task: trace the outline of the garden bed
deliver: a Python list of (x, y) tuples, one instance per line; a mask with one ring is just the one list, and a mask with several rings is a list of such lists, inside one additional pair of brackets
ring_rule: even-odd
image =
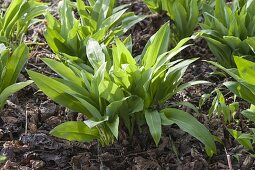
[[(53, 128), (62, 123), (68, 121), (85, 120), (86, 117), (80, 113), (74, 112), (54, 102), (42, 93), (34, 83), (10, 97), (1, 113), (0, 122), (0, 153), (6, 155), (7, 159), (4, 163), (0, 164), (1, 169), (100, 169), (104, 170), (109, 169), (175, 169), (179, 170), (183, 169), (198, 170), (210, 169), (214, 170), (223, 169), (228, 169), (232, 166), (235, 169), (251, 169), (255, 168), (254, 158), (239, 144), (234, 139), (227, 131), (227, 128), (234, 127), (243, 131), (252, 126), (248, 121), (242, 120), (242, 114), (235, 115), (241, 120), (236, 124), (231, 124), (225, 125), (222, 116), (213, 116), (209, 118), (208, 111), (211, 106), (213, 98), (211, 97), (199, 111), (199, 114), (194, 112), (189, 108), (184, 106), (179, 108), (190, 113), (209, 129), (212, 134), (216, 136), (224, 142), (225, 146), (216, 141), (217, 153), (210, 158), (207, 155), (202, 144), (196, 139), (179, 129), (176, 125), (164, 127), (159, 145), (156, 146), (150, 134), (149, 130), (146, 126), (142, 129), (142, 133), (135, 132), (133, 138), (129, 140), (127, 132), (120, 128), (118, 141), (110, 146), (102, 147), (96, 140), (90, 143), (72, 142), (54, 137), (48, 134)], [(194, 45), (189, 47), (180, 53), (176, 58), (185, 58), (200, 57), (187, 70), (184, 77), (184, 82), (195, 80), (203, 80), (210, 81), (212, 84), (205, 84), (191, 87), (175, 96), (169, 103), (174, 102), (187, 101), (197, 106), (202, 95), (206, 93), (210, 93), (216, 88), (222, 88), (223, 92), (228, 90), (221, 84), (230, 78), (210, 74), (216, 69), (203, 60), (215, 60), (207, 45), (206, 41), (202, 39), (194, 40)], [(152, 14), (146, 6), (141, 1), (123, 0), (119, 0), (118, 4), (131, 3), (131, 7), (129, 9), (140, 15), (148, 15), (150, 16), (131, 28), (125, 35), (131, 34), (133, 41), (133, 54), (140, 54), (150, 37), (159, 30), (160, 26), (169, 20), (165, 14)], [(25, 69), (37, 71), (44, 74), (53, 77), (58, 76), (39, 59), (43, 57), (53, 58), (54, 54), (47, 44), (42, 33), (46, 30), (44, 23), (38, 23), (30, 28), (25, 38), (31, 51), (29, 60), (19, 77), (19, 81), (25, 81), (30, 79)], [(50, 12), (56, 13), (57, 2), (49, 1), (50, 5)], [(224, 93), (227, 102), (233, 101), (233, 95), (228, 93)], [(244, 101), (240, 100), (240, 104), (242, 109), (248, 108), (248, 104)], [(0, 0), (0, 5), (4, 3)]]

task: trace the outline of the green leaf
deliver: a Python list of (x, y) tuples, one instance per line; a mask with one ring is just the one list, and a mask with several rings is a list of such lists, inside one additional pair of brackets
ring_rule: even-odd
[(5, 75), (3, 80), (1, 80), (2, 82), (0, 85), (0, 91), (12, 84), (15, 83), (28, 58), (28, 47), (24, 44), (22, 44), (17, 47), (13, 53), (8, 59), (6, 64), (6, 68)]
[(174, 122), (175, 123), (184, 131), (196, 138), (204, 144), (208, 155), (211, 156), (214, 154), (212, 153), (216, 153), (216, 145), (215, 145), (213, 137), (203, 124), (202, 124), (189, 114), (183, 111), (177, 109), (171, 108), (162, 109), (160, 114), (164, 114), (169, 120)]
[(229, 69), (224, 68), (223, 66), (215, 62), (211, 61), (206, 61), (209, 63), (219, 68), (224, 71), (236, 80), (239, 81), (240, 79), (240, 77), (232, 71)]
[(244, 40), (250, 47), (255, 54), (255, 37), (246, 37), (248, 38)]
[(120, 27), (121, 29), (121, 31), (116, 35), (120, 36), (127, 32), (130, 28), (139, 22), (145, 19), (147, 17), (145, 16), (141, 16), (133, 15), (133, 12), (132, 15), (125, 18), (123, 20)]
[(186, 24), (188, 24), (186, 19), (187, 13), (184, 7), (179, 1), (175, 1), (173, 5), (173, 11), (174, 9), (173, 13), (174, 19), (175, 20), (177, 29), (181, 30), (180, 31), (181, 36), (180, 34), (181, 37), (183, 33), (184, 35), (185, 25)]
[(124, 96), (122, 89), (117, 85), (111, 81), (102, 81), (99, 85), (99, 93), (101, 97), (102, 97), (111, 103), (112, 102), (116, 101), (121, 100), (125, 97)]
[(239, 37), (231, 36), (223, 36), (223, 38), (226, 42), (232, 49), (236, 49), (240, 47), (242, 43), (241, 39)]
[(66, 81), (68, 82), (66, 84), (62, 82), (58, 81), (58, 79), (54, 79), (33, 71), (29, 70), (28, 73), (32, 80), (34, 80), (35, 84), (50, 98), (54, 101), (74, 111), (75, 111), (86, 114), (86, 115), (90, 117), (91, 116), (84, 106), (74, 97), (67, 93), (80, 93), (75, 91), (73, 91), (77, 89), (74, 83), (74, 85), (70, 82)]
[(50, 134), (56, 137), (57, 137), (72, 141), (89, 142), (90, 142), (95, 139), (98, 139), (99, 137), (99, 133), (97, 129), (98, 128), (90, 128), (83, 123), (84, 122), (74, 121), (70, 121), (61, 124), (56, 127), (51, 131), (50, 130)]
[(242, 111), (241, 113), (247, 118), (254, 123), (255, 123), (255, 112), (249, 109)]
[(229, 132), (235, 139), (237, 141), (242, 145), (249, 150), (252, 150), (253, 152), (253, 147), (249, 138), (240, 138), (242, 134), (241, 132), (231, 129), (228, 129)]
[(110, 0), (97, 0), (93, 8), (93, 10), (91, 14), (92, 19), (95, 21), (97, 21), (97, 25), (96, 29), (99, 29), (104, 19), (105, 20), (107, 17), (108, 12), (110, 5)]
[[(242, 83), (230, 81), (228, 82), (223, 83), (230, 91), (238, 96), (243, 99), (253, 104), (255, 104), (255, 100), (254, 99), (255, 95), (255, 91), (252, 91), (244, 85), (244, 83), (240, 84)], [(247, 83), (246, 85), (248, 85)]]
[[(82, 95), (75, 94), (69, 93), (71, 95), (77, 99), (78, 100), (79, 100), (82, 105), (88, 110), (89, 114), (93, 116), (93, 118), (98, 119), (98, 120), (102, 119), (101, 113), (100, 112), (96, 106), (94, 106), (88, 101), (84, 99), (83, 99)], [(90, 125), (89, 127), (91, 127)]]
[(238, 71), (241, 78), (245, 81), (250, 84), (255, 85), (255, 63), (244, 59), (240, 57), (234, 56), (234, 60), (237, 66)]
[(0, 94), (0, 109), (2, 109), (5, 103), (9, 96), (20, 90), (25, 87), (34, 82), (30, 80), (28, 81), (19, 83), (13, 84), (4, 89)]
[(145, 113), (145, 117), (147, 124), (149, 127), (150, 132), (153, 138), (156, 145), (158, 146), (158, 144), (160, 140), (162, 131), (161, 128), (161, 118), (159, 112), (155, 110), (153, 111), (146, 110)]
[(205, 103), (211, 95), (212, 94), (203, 94), (200, 99), (199, 102), (199, 107), (201, 110), (201, 108)]
[(82, 84), (82, 83), (81, 79), (77, 77), (73, 71), (68, 67), (62, 63), (56, 61), (52, 59), (46, 58), (44, 58), (41, 60), (55, 72), (63, 78), (67, 80), (71, 81), (81, 86)]
[(116, 23), (120, 18), (127, 10), (128, 9), (124, 9), (120, 11), (119, 11), (116, 13), (115, 13), (103, 21), (101, 26), (99, 27), (105, 28), (103, 27), (107, 27), (110, 28), (114, 23), (115, 25), (115, 21)]
[(105, 53), (104, 55), (103, 50), (102, 48), (97, 41), (93, 40), (94, 39), (89, 39), (87, 43), (87, 46), (86, 51), (88, 59), (90, 63), (96, 71), (103, 63), (105, 63)]
[(151, 68), (155, 63), (157, 59), (157, 57), (165, 52), (167, 52), (170, 36), (170, 30), (169, 23), (165, 23), (156, 34), (151, 37), (149, 42), (146, 45), (144, 54), (142, 54), (142, 65), (147, 69)]
[(192, 103), (183, 101), (184, 102), (178, 102), (173, 104), (172, 106), (180, 106), (181, 105), (189, 108), (196, 112), (198, 115), (199, 113), (198, 108), (194, 105)]
[(118, 135), (119, 125), (119, 116), (115, 116), (114, 120), (110, 122), (108, 122), (106, 123), (109, 128), (116, 139), (118, 139)]
[(210, 37), (205, 37), (208, 43), (208, 45), (213, 54), (215, 55), (217, 60), (220, 64), (226, 66), (224, 67), (230, 68), (235, 67), (235, 66), (232, 55), (231, 49), (225, 44), (221, 42), (216, 39), (214, 39)]
[(96, 121), (92, 118), (92, 119), (85, 120), (84, 123), (90, 128), (96, 127), (97, 126), (103, 123), (108, 121), (109, 119), (108, 115), (107, 117), (106, 115), (102, 120)]

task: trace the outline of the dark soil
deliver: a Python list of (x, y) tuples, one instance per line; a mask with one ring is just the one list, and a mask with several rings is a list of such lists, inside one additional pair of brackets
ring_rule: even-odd
[[(132, 170), (149, 169), (190, 170), (203, 170), (210, 169), (214, 170), (223, 169), (229, 169), (227, 157), (229, 156), (233, 169), (255, 169), (254, 158), (226, 132), (226, 126), (224, 125), (221, 117), (213, 116), (210, 120), (207, 115), (212, 98), (199, 110), (201, 114), (197, 114), (185, 107), (181, 108), (192, 114), (212, 132), (216, 136), (224, 142), (224, 145), (217, 143), (217, 154), (210, 158), (206, 155), (203, 145), (198, 141), (183, 131), (179, 130), (177, 126), (167, 127), (163, 127), (163, 134), (159, 145), (157, 148), (145, 126), (142, 133), (136, 133), (130, 142), (126, 133), (121, 131), (120, 139), (113, 146), (103, 147), (99, 146), (97, 142), (87, 143), (71, 142), (53, 137), (49, 135), (49, 131), (56, 126), (68, 120), (83, 120), (83, 115), (73, 112), (51, 101), (34, 85), (24, 89), (11, 97), (8, 101), (6, 107), (0, 112), (0, 154), (7, 155), (7, 160), (2, 164), (0, 164), (0, 169), (40, 169), (44, 170), (63, 169), (98, 169), (102, 170), (113, 169), (128, 169)], [(210, 85), (202, 85), (193, 87), (175, 96), (173, 101), (188, 101), (197, 105), (202, 94), (209, 93), (217, 87), (221, 87), (226, 91), (221, 85), (225, 78), (217, 76), (210, 76), (214, 68), (201, 60), (213, 60), (213, 56), (210, 52), (204, 40), (196, 40), (192, 46), (183, 52), (179, 57), (183, 58), (200, 57), (199, 60), (189, 67), (183, 81), (198, 80), (206, 80), (212, 82)], [(138, 14), (149, 15), (145, 20), (138, 24), (129, 31), (133, 38), (134, 49), (133, 54), (140, 54), (147, 41), (160, 27), (160, 26), (169, 19), (164, 15), (151, 14), (147, 8), (140, 0), (136, 1), (128, 0), (119, 0), (119, 4), (127, 3), (131, 3), (130, 9)], [(25, 40), (27, 42), (40, 42), (30, 45), (31, 51), (29, 62), (26, 66), (26, 69), (36, 70), (47, 75), (55, 76), (55, 74), (40, 61), (40, 57), (48, 57), (52, 58), (53, 54), (47, 45), (43, 36), (43, 32), (45, 27), (43, 22), (31, 28)], [(24, 70), (18, 81), (23, 81), (29, 78), (24, 68)], [(52, 1), (50, 10), (56, 13), (57, 1)], [(243, 121), (236, 125), (245, 131), (245, 127), (249, 126)], [(227, 94), (226, 99), (231, 101), (232, 96)], [(244, 101), (243, 108), (248, 107)], [(4, 2), (0, 0), (0, 4)]]

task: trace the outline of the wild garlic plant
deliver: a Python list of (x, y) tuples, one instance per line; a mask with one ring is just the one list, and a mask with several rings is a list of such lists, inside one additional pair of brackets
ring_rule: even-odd
[[(107, 145), (118, 139), (119, 123), (123, 122), (131, 137), (136, 127), (148, 126), (156, 145), (159, 143), (162, 131), (162, 125), (169, 125), (176, 124), (183, 130), (189, 133), (200, 141), (205, 145), (207, 153), (211, 156), (216, 150), (213, 138), (209, 131), (190, 114), (173, 107), (164, 108), (163, 104), (177, 93), (193, 85), (208, 82), (202, 81), (194, 81), (182, 84), (182, 77), (189, 64), (193, 63), (196, 59), (192, 59), (184, 60), (180, 59), (173, 61), (170, 60), (188, 45), (183, 46), (190, 38), (183, 39), (175, 48), (169, 51), (168, 48), (170, 36), (170, 29), (169, 24), (165, 24), (147, 43), (142, 54), (136, 58), (131, 55), (132, 47), (129, 42), (127, 46), (117, 38), (110, 53), (106, 53), (103, 46), (93, 39), (89, 39), (86, 45), (86, 54), (92, 68), (86, 67), (81, 67), (70, 60), (65, 64), (49, 59), (42, 59), (53, 71), (59, 74), (61, 78), (52, 78), (32, 71), (28, 71), (30, 76), (41, 90), (54, 101), (75, 111), (83, 113), (88, 119), (83, 122), (68, 122), (58, 126), (50, 133), (56, 136), (71, 140), (88, 141), (95, 139), (99, 140), (101, 144)], [(109, 54), (113, 60), (108, 64), (107, 60)]]
[(30, 80), (23, 82), (16, 83), (17, 80), (20, 73), (28, 59), (28, 47), (25, 46), (27, 45), (22, 44), (17, 47), (14, 51), (12, 51), (5, 46), (4, 44), (0, 44), (0, 95), (0, 111), (4, 106), (9, 96), (32, 83), (32, 81)]
[[(54, 53), (59, 54), (64, 54), (64, 60), (72, 60), (76, 62), (84, 63), (89, 64), (86, 54), (86, 44), (89, 38), (93, 38), (99, 42), (105, 44), (107, 47), (113, 40), (115, 36), (120, 37), (130, 29), (133, 26), (145, 18), (145, 16), (138, 16), (131, 12), (127, 12), (129, 5), (122, 5), (114, 8), (116, 0), (100, 0), (94, 1), (90, 0), (88, 6), (81, 0), (77, 0), (76, 3), (73, 3), (68, 0), (64, 0), (60, 1), (59, 10), (60, 19), (59, 20), (54, 17), (49, 13), (46, 15), (47, 21), (47, 29), (44, 35), (47, 42), (50, 47)], [(77, 10), (77, 18), (74, 14), (74, 11), (73, 9)]]

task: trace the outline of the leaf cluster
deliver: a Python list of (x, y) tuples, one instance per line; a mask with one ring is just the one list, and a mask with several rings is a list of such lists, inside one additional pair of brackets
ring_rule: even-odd
[[(172, 107), (166, 108), (163, 106), (166, 100), (170, 99), (177, 93), (193, 85), (208, 82), (200, 81), (189, 82), (182, 84), (182, 76), (189, 65), (197, 59), (182, 60), (182, 59), (171, 61), (171, 59), (188, 45), (183, 46), (190, 38), (183, 39), (174, 49), (168, 51), (168, 47), (170, 36), (170, 28), (168, 22), (154, 35), (149, 40), (140, 56), (133, 57), (131, 53), (132, 48), (132, 44), (127, 47), (119, 39), (115, 39), (115, 43), (110, 54), (105, 52), (103, 46), (93, 39), (88, 39), (86, 47), (86, 54), (90, 63), (92, 70), (82, 68), (70, 60), (67, 66), (60, 62), (49, 59), (42, 60), (53, 70), (61, 76), (61, 78), (51, 78), (29, 70), (29, 75), (43, 92), (53, 100), (75, 111), (83, 113), (88, 119), (83, 122), (68, 122), (58, 126), (50, 133), (57, 136), (71, 140), (89, 141), (92, 139), (98, 139), (104, 145), (111, 144), (118, 135), (120, 122), (122, 122), (128, 130), (131, 137), (136, 127), (140, 129), (142, 125), (147, 125), (154, 140), (157, 145), (159, 143), (162, 131), (161, 126), (176, 124), (182, 129), (198, 139), (205, 145), (207, 153), (211, 155), (216, 151), (213, 138), (207, 129), (192, 116), (185, 112)], [(112, 63), (107, 63), (106, 56), (112, 56)]]
[(3, 108), (6, 101), (9, 96), (28, 85), (32, 83), (32, 81), (31, 80), (24, 82), (16, 83), (18, 77), (22, 69), (28, 58), (28, 48), (23, 44), (20, 45), (13, 53), (2, 44), (0, 44), (0, 95), (0, 110)]
[[(112, 42), (115, 36), (121, 36), (126, 33), (128, 29), (145, 18), (144, 16), (138, 16), (131, 12), (127, 12), (129, 5), (122, 5), (114, 8), (115, 0), (105, 0), (89, 1), (89, 5), (87, 5), (81, 0), (77, 0), (76, 3), (73, 3), (68, 0), (60, 1), (59, 8), (59, 20), (54, 17), (48, 12), (46, 16), (47, 22), (47, 29), (44, 35), (48, 44), (54, 53), (64, 53), (66, 58), (70, 60), (88, 63), (85, 51), (86, 51), (86, 44), (89, 38), (92, 38), (96, 40), (101, 43), (103, 43), (107, 46)], [(74, 11), (77, 11), (75, 16)]]
[(172, 28), (172, 32), (175, 34), (173, 34), (171, 39), (175, 41), (174, 45), (182, 39), (186, 37), (190, 37), (194, 32), (194, 30), (198, 27), (199, 17), (201, 17), (202, 13), (206, 11), (211, 11), (214, 5), (213, 1), (199, 0), (144, 0), (144, 2), (149, 8), (151, 10), (154, 12), (163, 13), (161, 12), (166, 12), (169, 17), (172, 22), (173, 20)]
[(82, 113), (86, 117), (86, 121), (71, 121), (61, 124), (53, 129), (50, 133), (55, 136), (67, 139), (88, 142), (97, 139), (103, 146), (111, 144), (119, 138), (119, 126), (124, 125), (131, 137), (137, 131), (141, 132), (142, 126), (148, 126), (151, 135), (156, 145), (160, 142), (162, 131), (162, 126), (176, 124), (183, 130), (199, 140), (205, 145), (206, 152), (210, 156), (216, 152), (216, 147), (212, 136), (205, 126), (188, 113), (176, 108), (176, 106), (184, 105), (197, 111), (196, 107), (187, 102), (172, 103), (166, 108), (165, 103), (175, 95), (190, 86), (209, 82), (203, 81), (192, 81), (184, 83), (182, 78), (188, 66), (197, 60), (197, 58), (172, 60), (174, 56), (190, 45), (185, 45), (188, 41), (198, 23), (200, 1), (195, 0), (167, 1), (162, 1), (160, 8), (164, 8), (169, 16), (174, 22), (173, 32), (177, 36), (175, 48), (169, 50), (170, 39), (171, 35), (169, 22), (162, 26), (159, 31), (150, 38), (140, 56), (132, 56), (131, 36), (122, 41), (118, 37), (123, 35), (135, 24), (146, 17), (138, 16), (131, 12), (127, 12), (128, 5), (115, 6), (115, 0), (88, 0), (87, 4), (80, 0), (73, 2), (69, 0), (64, 0), (59, 3), (59, 20), (49, 13), (46, 14), (47, 24), (47, 29), (44, 34), (46, 41), (57, 57), (58, 61), (46, 58), (42, 59), (44, 63), (60, 76), (58, 77), (51, 77), (29, 70), (28, 73), (32, 80), (20, 83), (16, 83), (18, 77), (28, 58), (28, 47), (21, 42), (29, 27), (39, 21), (35, 17), (42, 15), (47, 8), (46, 4), (31, 0), (14, 0), (5, 13), (1, 14), (0, 21), (0, 55), (0, 109), (2, 109), (8, 97), (17, 91), (33, 82), (50, 98), (54, 101), (74, 111)]
[(44, 4), (35, 0), (12, 0), (10, 5), (5, 13), (0, 13), (0, 43), (4, 43), (7, 47), (8, 46), (15, 48), (23, 41), (23, 38), (27, 31), (30, 26), (40, 21), (39, 19), (34, 19), (37, 17), (45, 13), (46, 8), (47, 10), (47, 5)]
[(235, 63), (233, 59), (233, 55), (251, 56), (253, 54), (249, 44), (254, 43), (255, 29), (255, 16), (254, 18), (255, 10), (255, 1), (242, 1), (234, 0), (231, 4), (227, 4), (224, 0), (216, 0), (215, 10), (213, 14), (209, 13), (204, 13), (205, 22), (199, 25), (202, 27), (202, 37), (206, 39), (208, 43), (210, 49), (216, 57), (217, 61), (222, 65), (228, 68), (236, 67)]
[[(250, 109), (244, 110), (241, 113), (247, 118), (254, 123), (255, 123), (255, 111), (254, 107), (255, 103), (255, 83), (254, 79), (255, 75), (255, 63), (247, 60), (243, 58), (236, 56), (234, 56), (234, 61), (237, 67), (238, 68), (232, 69), (227, 69), (220, 65), (214, 62), (210, 62), (210, 63), (223, 70), (231, 76), (236, 81), (229, 81), (224, 83), (225, 86), (233, 93), (246, 101), (251, 104), (251, 105)], [(241, 144), (248, 149), (252, 151), (253, 151), (253, 146), (255, 137), (253, 128), (250, 133), (243, 133), (239, 131), (231, 129), (229, 129), (230, 134)]]
[(215, 94), (216, 94), (212, 101), (211, 106), (208, 111), (208, 114), (210, 118), (214, 115), (218, 116), (219, 117), (223, 116), (224, 122), (225, 124), (229, 123), (233, 120), (235, 119), (235, 115), (239, 109), (239, 104), (238, 102), (234, 100), (232, 103), (228, 104), (226, 102), (225, 97), (222, 92), (218, 89), (217, 88), (214, 90), (209, 94), (203, 94), (199, 102), (199, 107), (201, 108), (209, 98)]

